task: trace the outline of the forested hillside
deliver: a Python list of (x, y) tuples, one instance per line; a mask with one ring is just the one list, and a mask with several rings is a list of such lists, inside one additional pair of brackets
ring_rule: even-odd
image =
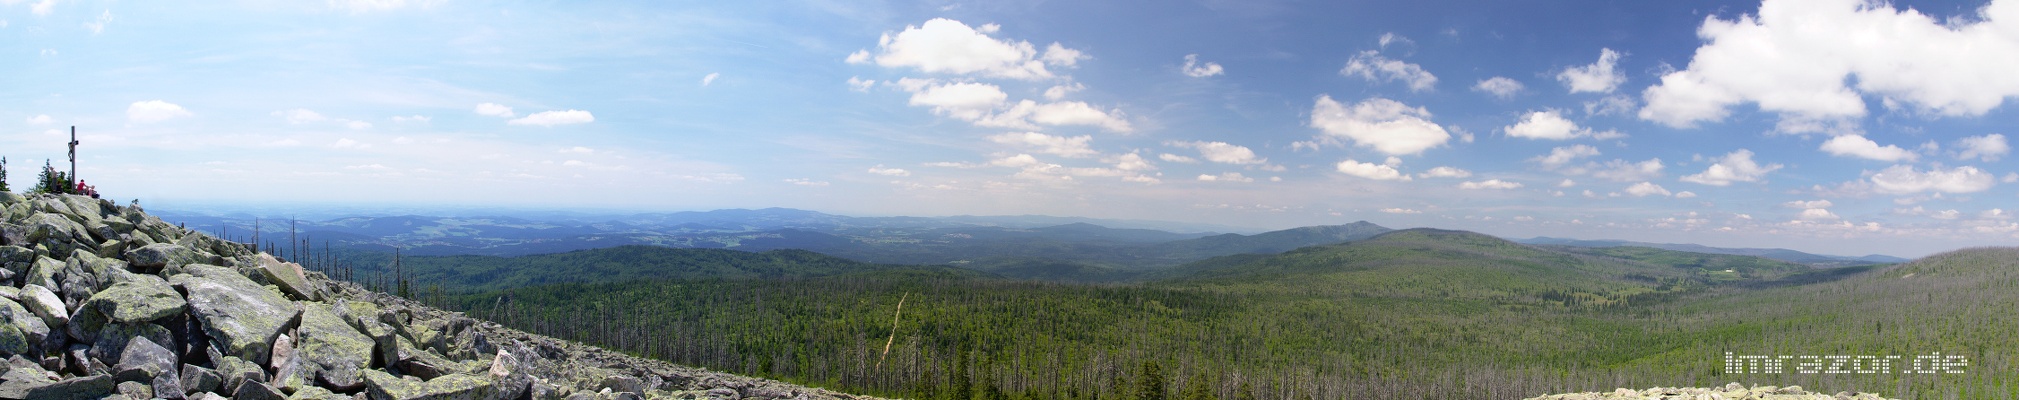
[[(917, 398), (1124, 398), (1159, 389), (1174, 396), (1186, 391), (1222, 398), (1345, 398), (1349, 397), (1508, 398), (1554, 392), (1741, 382), (1919, 394), (2012, 398), (2011, 384), (1992, 378), (2015, 373), (2009, 360), (1995, 358), (2016, 349), (1989, 338), (2019, 326), (2009, 314), (2016, 298), (2010, 260), (1966, 252), (1884, 269), (1820, 275), (1804, 266), (1744, 256), (1707, 255), (1654, 249), (1619, 249), (1580, 253), (1537, 248), (1466, 232), (1408, 229), (1349, 244), (1305, 248), (1274, 256), (1230, 256), (1185, 266), (1188, 276), (1132, 286), (1038, 283), (934, 271), (867, 270), (859, 273), (788, 279), (691, 279), (522, 287), (454, 297), (451, 306), (515, 326), (680, 362), (868, 393)], [(1972, 360), (1970, 373), (1949, 375), (1724, 375), (1724, 351), (1754, 354), (1960, 354)], [(592, 327), (572, 323), (586, 316), (602, 322)], [(1859, 297), (1869, 289), (1886, 296)]]

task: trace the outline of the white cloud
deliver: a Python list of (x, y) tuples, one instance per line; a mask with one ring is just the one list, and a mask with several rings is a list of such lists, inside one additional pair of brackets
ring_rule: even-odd
[(1525, 89), (1525, 85), (1518, 81), (1505, 77), (1496, 76), (1491, 78), (1479, 81), (1473, 88), (1473, 90), (1487, 93), (1502, 99), (1508, 99)]
[[(885, 168), (881, 163), (868, 169), (867, 172), (878, 175), (893, 176), (908, 176), (912, 174), (910, 172), (900, 168)], [(1024, 157), (1028, 158), (1030, 156), (1026, 155)], [(1033, 163), (1036, 160), (1031, 159)]]
[(1378, 210), (1383, 213), (1400, 214), (1421, 214), (1422, 212), (1418, 210), (1403, 208), (1385, 208)]
[(1501, 190), (1522, 188), (1523, 184), (1516, 182), (1511, 182), (1494, 179), (1490, 179), (1485, 181), (1476, 182), (1470, 181), (1462, 182), (1457, 186), (1461, 189), (1473, 190), (1486, 189), (1497, 189)]
[(372, 148), (371, 144), (358, 141), (348, 138), (341, 138), (329, 146), (333, 148), (344, 149), (361, 149)]
[(1430, 148), (1441, 146), (1451, 139), (1451, 135), (1442, 127), (1428, 120), (1432, 115), (1423, 107), (1410, 107), (1402, 103), (1378, 97), (1369, 98), (1349, 108), (1326, 95), (1322, 95), (1315, 101), (1309, 126), (1319, 129), (1333, 139), (1340, 138), (1348, 139), (1360, 146), (1372, 148), (1390, 155), (1418, 154)]
[(1754, 153), (1746, 149), (1739, 149), (1728, 154), (1701, 173), (1680, 178), (1681, 181), (1716, 186), (1726, 186), (1734, 182), (1755, 182), (1768, 173), (1784, 167), (1780, 164), (1769, 164), (1763, 167), (1751, 159)]
[(2004, 210), (1997, 208), (1982, 211), (1979, 215), (1979, 218), (1988, 219), (1998, 219), (2000, 220), (2012, 218), (2012, 214)]
[(480, 115), (505, 118), (515, 117), (514, 110), (510, 107), (494, 103), (487, 102), (478, 104), (473, 110), (473, 112)]
[(1378, 38), (1378, 46), (1385, 49), (1392, 44), (1400, 44), (1415, 45), (1414, 41), (1393, 32), (1385, 32)]
[(1024, 132), (1020, 133), (1006, 133), (989, 136), (990, 140), (996, 143), (1038, 148), (1037, 152), (1067, 157), (1091, 157), (1099, 154), (1088, 146), (1093, 137), (1086, 135), (1072, 137), (1056, 136), (1033, 132)]
[(1217, 182), (1243, 182), (1241, 183), (1253, 182), (1252, 178), (1244, 176), (1237, 172), (1229, 172), (1216, 175), (1201, 174), (1196, 178), (1200, 181)]
[(1840, 219), (1840, 217), (1826, 209), (1818, 208), (1812, 208), (1808, 209), (1804, 209), (1799, 213), (1798, 218), (1804, 220), (1833, 220)]
[(1224, 70), (1221, 65), (1211, 62), (1199, 63), (1197, 54), (1189, 54), (1185, 56), (1185, 63), (1180, 69), (1185, 75), (1196, 78), (1202, 78), (1224, 74)]
[(789, 178), (782, 181), (801, 186), (823, 187), (831, 185), (830, 183), (825, 181), (813, 181), (809, 179), (801, 178)]
[(1084, 85), (1076, 82), (1072, 83), (1053, 86), (1047, 89), (1043, 94), (1046, 99), (1056, 101), (1072, 93), (1086, 89)]
[[(1564, 118), (1556, 110), (1544, 110), (1542, 111), (1533, 111), (1525, 115), (1516, 124), (1503, 127), (1503, 131), (1510, 136), (1534, 139), (1563, 140), (1595, 135), (1589, 128), (1579, 126), (1574, 122)], [(1611, 132), (1610, 135), (1617, 135), (1617, 132)]]
[(1103, 162), (1114, 163), (1115, 169), (1123, 171), (1143, 171), (1156, 169), (1155, 166), (1136, 153), (1128, 153), (1119, 156), (1104, 158)]
[(1376, 51), (1370, 50), (1355, 55), (1338, 73), (1345, 76), (1359, 76), (1371, 82), (1403, 81), (1414, 91), (1419, 92), (1433, 89), (1437, 79), (1434, 75), (1422, 69), (1419, 65), (1386, 58)]
[(51, 15), (56, 0), (41, 0), (32, 5), (31, 6), (31, 13), (39, 17)]
[(1831, 201), (1824, 199), (1826, 200), (1820, 200), (1802, 201), (1800, 200), (1783, 203), (1783, 206), (1798, 209), (1815, 209), (1828, 208), (1834, 205)]
[(1267, 159), (1258, 157), (1253, 151), (1246, 147), (1223, 142), (1194, 141), (1190, 142), (1171, 142), (1166, 144), (1176, 147), (1197, 149), (1205, 160), (1217, 163), (1242, 165), (1267, 163)]
[(1820, 150), (1836, 156), (1850, 156), (1874, 160), (1893, 162), (1915, 160), (1916, 156), (1914, 152), (1892, 145), (1882, 146), (1875, 142), (1860, 135), (1851, 134), (1833, 137), (1821, 145)]
[(2009, 173), (2000, 180), (2005, 183), (2019, 183), (2019, 173)]
[(1565, 85), (1570, 93), (1588, 92), (1611, 93), (1626, 80), (1625, 74), (1615, 70), (1618, 60), (1624, 55), (1609, 48), (1603, 48), (1597, 62), (1588, 65), (1568, 68), (1556, 75), (1557, 80)]
[(1593, 101), (1588, 101), (1583, 103), (1585, 111), (1588, 115), (1599, 116), (1618, 114), (1626, 114), (1634, 112), (1638, 105), (1637, 101), (1632, 97), (1625, 95), (1612, 95)]
[(1639, 112), (1641, 118), (1681, 128), (1724, 119), (1732, 105), (1751, 102), (1762, 111), (1780, 113), (1785, 121), (1840, 121), (1866, 115), (1866, 95), (1887, 100), (1888, 104), (1935, 114), (1955, 116), (1980, 115), (2000, 105), (2008, 97), (2019, 95), (2019, 75), (2011, 74), (2011, 66), (2019, 63), (2019, 18), (2019, 2), (1996, 0), (1976, 10), (1978, 15), (1939, 20), (1911, 9), (1898, 9), (1892, 4), (1853, 0), (1763, 1), (1757, 15), (1743, 15), (1731, 21), (1709, 16), (1697, 32), (1706, 43), (1697, 49), (1687, 69), (1670, 72), (1643, 93), (1648, 105)]
[(1639, 180), (1646, 180), (1660, 177), (1665, 167), (1659, 158), (1655, 158), (1636, 163), (1618, 159), (1612, 160), (1600, 165), (1596, 163), (1592, 163), (1576, 171), (1570, 171), (1574, 174), (1587, 172), (1594, 177), (1621, 182)]
[(1337, 171), (1350, 175), (1367, 179), (1380, 180), (1396, 180), (1407, 181), (1411, 179), (1408, 175), (1400, 173), (1397, 169), (1390, 165), (1384, 165), (1360, 162), (1349, 159), (1339, 162), (1336, 166)]
[[(877, 64), (886, 67), (911, 67), (927, 73), (976, 74), (993, 77), (1030, 80), (1048, 79), (1054, 76), (1046, 65), (1071, 67), (1085, 56), (1078, 51), (1066, 48), (1055, 43), (1047, 48), (1041, 59), (1034, 45), (1026, 41), (999, 40), (988, 35), (997, 31), (1000, 27), (990, 24), (978, 30), (958, 21), (936, 17), (918, 26), (910, 26), (895, 34), (885, 33), (879, 41), (879, 53), (872, 57)], [(848, 61), (855, 63), (867, 62), (872, 58), (866, 50), (851, 55)]]
[(976, 121), (988, 116), (992, 112), (1006, 103), (1008, 95), (995, 85), (982, 83), (964, 82), (928, 86), (915, 92), (909, 100), (909, 105), (931, 107), (935, 113), (970, 121)]
[(109, 10), (106, 10), (98, 16), (95, 21), (86, 22), (81, 25), (86, 29), (89, 30), (95, 35), (102, 34), (106, 25), (114, 19), (112, 14), (110, 14)]
[(52, 117), (46, 114), (39, 114), (25, 119), (25, 123), (31, 125), (46, 125), (51, 124), (55, 121)]
[(193, 114), (182, 107), (178, 105), (160, 100), (150, 100), (131, 103), (126, 112), (129, 121), (137, 123), (151, 123), (164, 121), (172, 119), (192, 116)]
[(327, 121), (326, 117), (314, 111), (301, 108), (287, 110), (273, 111), (270, 115), (284, 118), (289, 124), (300, 124)]
[(1698, 196), (1696, 193), (1689, 191), (1676, 192), (1674, 196), (1676, 198), (1693, 198)]
[(1557, 184), (1556, 186), (1561, 188), (1565, 188), (1575, 186), (1576, 182), (1573, 180), (1567, 178)]
[(709, 73), (703, 77), (700, 81), (701, 85), (705, 87), (711, 85), (713, 81), (714, 81), (720, 77), (720, 73)]
[(1956, 142), (1955, 147), (1961, 149), (1955, 158), (1966, 160), (1974, 158), (1984, 161), (1995, 161), (2010, 152), (2010, 147), (2003, 134), (1987, 134), (1989, 135), (1966, 137)]
[(1652, 195), (1670, 196), (1671, 192), (1657, 184), (1645, 181), (1630, 186), (1624, 190), (1625, 193), (1636, 197), (1644, 197)]
[(595, 119), (590, 112), (579, 110), (567, 110), (565, 111), (545, 111), (532, 114), (522, 118), (508, 120), (508, 125), (532, 125), (549, 127), (559, 125), (591, 123)]
[(420, 115), (413, 115), (411, 116), (395, 116), (390, 119), (396, 122), (417, 122), (426, 123), (431, 121), (431, 117)]
[(595, 153), (595, 149), (579, 146), (567, 148), (559, 150), (560, 153), (569, 154), (591, 154)]
[(1129, 122), (1123, 119), (1119, 110), (1105, 111), (1081, 101), (1067, 101), (1048, 103), (1039, 103), (1029, 100), (1024, 100), (1009, 109), (993, 115), (987, 116), (974, 122), (978, 125), (983, 126), (1029, 129), (1034, 128), (1032, 123), (1057, 126), (1066, 125), (1075, 125), (1096, 126), (1112, 132), (1130, 132), (1134, 129)]
[(1471, 172), (1458, 168), (1446, 166), (1439, 166), (1417, 175), (1420, 178), (1465, 178), (1471, 176)]
[(1894, 194), (1904, 194), (1928, 191), (1951, 193), (1970, 193), (1986, 190), (1996, 184), (1992, 174), (1970, 166), (1964, 166), (1946, 170), (1939, 167), (1934, 167), (1924, 173), (1908, 165), (1896, 165), (1871, 175), (1869, 179), (1873, 189), (1881, 193)]
[(1546, 169), (1554, 169), (1582, 157), (1586, 157), (1599, 155), (1600, 153), (1595, 147), (1581, 144), (1564, 147), (1557, 147), (1552, 149), (1550, 154), (1530, 159), (1542, 165)]
[(1157, 157), (1161, 160), (1169, 162), (1186, 163), (1195, 163), (1199, 160), (1190, 157), (1167, 153), (1162, 153)]
[(1929, 216), (1936, 219), (1951, 220), (1958, 219), (1961, 213), (1957, 210), (1951, 209), (1932, 213)]
[(1013, 156), (1006, 156), (990, 161), (989, 165), (1016, 168), (1045, 165), (1030, 154), (1018, 154)]
[(354, 120), (345, 121), (345, 126), (350, 129), (357, 130), (364, 130), (371, 129), (374, 125), (368, 122)]
[(878, 82), (875, 80), (867, 80), (852, 76), (847, 82), (851, 90), (861, 92), (866, 92), (873, 87)]

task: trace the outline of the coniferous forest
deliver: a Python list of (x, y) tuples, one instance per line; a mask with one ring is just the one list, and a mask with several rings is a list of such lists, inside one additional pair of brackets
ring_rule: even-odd
[[(596, 250), (548, 256), (411, 258), (409, 273), (431, 286), (422, 299), (517, 328), (680, 363), (873, 395), (925, 399), (1517, 398), (1565, 391), (1608, 391), (1616, 387), (1747, 385), (1800, 385), (1814, 390), (1879, 392), (1902, 398), (2019, 398), (2010, 332), (2019, 331), (2019, 250), (1966, 249), (1905, 264), (1823, 269), (1751, 257), (1699, 254), (1640, 248), (1538, 248), (1466, 232), (1403, 230), (1364, 241), (1299, 249), (1278, 255), (1221, 257), (1187, 265), (1184, 277), (1132, 284), (1051, 283), (1011, 280), (947, 267), (864, 264), (807, 253), (752, 253), (639, 248)], [(1735, 355), (1900, 357), (1882, 371), (1867, 373), (1788, 364), (1783, 373), (1727, 373), (1727, 352)], [(667, 269), (663, 279), (648, 278), (655, 265), (728, 265), (725, 270)], [(1936, 353), (1968, 363), (1953, 367), (1915, 359)], [(495, 285), (497, 281), (561, 283)]]

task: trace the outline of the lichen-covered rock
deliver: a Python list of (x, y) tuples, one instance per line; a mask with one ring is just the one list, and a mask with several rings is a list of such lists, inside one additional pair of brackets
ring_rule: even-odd
[(24, 397), (30, 399), (71, 400), (96, 400), (104, 397), (113, 394), (116, 388), (114, 378), (108, 375), (92, 375), (61, 380), (47, 385), (29, 389)]
[(172, 377), (178, 373), (176, 369), (178, 361), (173, 352), (163, 346), (143, 337), (136, 336), (130, 339), (118, 359), (114, 375), (117, 380), (132, 382), (151, 382), (158, 376), (168, 376)]
[(186, 274), (176, 275), (170, 278), (170, 283), (186, 293), (190, 313), (201, 321), (206, 333), (220, 346), (223, 353), (261, 364), (267, 361), (271, 342), (299, 318), (300, 308), (293, 302), (255, 283), (234, 271), (223, 267), (196, 264), (185, 267)]
[(171, 400), (184, 398), (186, 393), (177, 374), (161, 374), (156, 376), (149, 382), (149, 386), (156, 398), (172, 399)]
[(233, 400), (287, 400), (282, 392), (277, 389), (262, 382), (246, 382), (241, 384), (231, 397)]
[(204, 262), (207, 260), (193, 250), (177, 244), (155, 243), (138, 247), (127, 251), (123, 254), (130, 266), (142, 273), (157, 273), (161, 271), (179, 271), (179, 267), (186, 265)]
[(0, 328), (0, 353), (10, 354), (28, 354), (38, 356), (40, 345), (51, 332), (50, 328), (44, 323), (43, 319), (14, 301), (0, 298), (0, 320), (4, 320), (6, 328)]
[(48, 371), (37, 368), (17, 368), (8, 368), (4, 374), (0, 374), (0, 398), (11, 399), (27, 399), (28, 392), (33, 389), (53, 384), (57, 381), (50, 378)]
[(301, 338), (296, 347), (296, 353), (305, 363), (319, 383), (338, 390), (350, 390), (363, 386), (361, 371), (369, 368), (375, 344), (374, 340), (342, 320), (330, 304), (311, 303), (304, 311), (298, 331)]
[(269, 281), (281, 288), (285, 293), (300, 299), (316, 301), (322, 300), (321, 292), (307, 282), (306, 277), (302, 269), (298, 264), (290, 263), (283, 263), (267, 254), (259, 254), (256, 269)]
[(222, 383), (222, 377), (214, 370), (191, 364), (184, 364), (179, 374), (180, 380), (179, 385), (187, 393), (213, 392), (218, 390)]
[(123, 381), (117, 384), (116, 389), (117, 393), (127, 399), (151, 399), (155, 398), (152, 388), (146, 384), (140, 382), (130, 381)]
[(44, 324), (53, 329), (64, 327), (68, 323), (70, 312), (59, 297), (51, 290), (40, 285), (30, 284), (23, 286), (20, 291), (21, 305), (44, 320)]
[(148, 323), (137, 323), (133, 324), (106, 324), (97, 335), (97, 339), (92, 342), (88, 354), (92, 359), (102, 361), (108, 364), (118, 364), (132, 338), (144, 338), (148, 341), (168, 347), (174, 343), (173, 334), (164, 327)]
[(495, 383), (491, 379), (464, 374), (450, 374), (420, 382), (407, 381), (382, 372), (372, 370), (365, 373), (368, 391), (373, 399), (384, 400), (478, 400), (491, 398), (497, 394)]
[(168, 283), (157, 277), (142, 275), (128, 281), (117, 283), (97, 292), (81, 305), (82, 311), (103, 313), (109, 323), (137, 323), (150, 322), (170, 317), (182, 312), (187, 304), (183, 297), (172, 288)]
[(53, 290), (59, 289), (59, 285), (55, 277), (64, 267), (63, 262), (44, 256), (38, 255), (29, 268), (27, 273), (21, 277), (23, 283), (38, 285)]
[(236, 393), (243, 384), (249, 382), (262, 382), (267, 380), (267, 375), (264, 369), (250, 361), (233, 356), (221, 356), (216, 364), (218, 368), (216, 372), (222, 377), (220, 393)]

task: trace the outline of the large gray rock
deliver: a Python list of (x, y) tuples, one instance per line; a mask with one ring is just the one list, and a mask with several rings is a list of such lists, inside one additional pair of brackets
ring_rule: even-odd
[(31, 312), (42, 318), (45, 324), (53, 329), (66, 326), (69, 319), (70, 312), (59, 297), (52, 290), (39, 285), (29, 284), (23, 286), (20, 293), (21, 304)]
[(91, 238), (83, 226), (58, 214), (43, 213), (28, 217), (22, 224), (28, 231), (25, 241), (44, 247), (53, 255), (67, 256), (77, 249), (95, 247), (97, 241)]
[(0, 398), (9, 399), (26, 399), (30, 390), (56, 383), (45, 370), (27, 368), (10, 368), (4, 374), (0, 374)]
[(80, 306), (81, 309), (94, 311), (104, 314), (110, 323), (135, 323), (150, 322), (170, 317), (180, 313), (184, 310), (187, 303), (168, 283), (157, 277), (142, 275), (131, 280), (114, 284), (94, 294)]
[(258, 265), (257, 270), (269, 281), (281, 288), (284, 292), (297, 298), (305, 300), (318, 301), (322, 300), (321, 292), (308, 283), (304, 271), (300, 265), (292, 263), (284, 263), (266, 254), (258, 254)]
[(80, 304), (97, 292), (105, 289), (116, 283), (131, 280), (134, 275), (125, 270), (124, 262), (113, 259), (101, 258), (89, 252), (79, 249), (66, 259), (65, 264), (58, 277), (61, 287), (58, 293), (69, 304)]
[(117, 384), (111, 375), (92, 375), (92, 376), (72, 378), (28, 390), (24, 397), (30, 399), (69, 400), (97, 400), (114, 393)]
[(369, 395), (374, 400), (473, 400), (488, 399), (498, 395), (494, 381), (488, 378), (463, 374), (451, 374), (421, 382), (407, 381), (376, 370), (369, 370), (364, 373)]
[(243, 384), (250, 382), (261, 382), (266, 381), (267, 375), (263, 368), (252, 362), (232, 356), (222, 356), (217, 363), (218, 368), (216, 372), (222, 377), (219, 393), (236, 393)]
[(262, 382), (246, 382), (240, 385), (231, 397), (233, 400), (287, 400), (283, 393), (277, 389)]
[(39, 356), (41, 345), (51, 331), (41, 318), (14, 301), (0, 298), (0, 320), (4, 320), (7, 328), (0, 328), (0, 351), (9, 354), (27, 354), (33, 356)]
[(184, 364), (180, 373), (180, 386), (188, 393), (214, 392), (218, 390), (222, 383), (222, 378), (216, 371), (191, 364)]
[[(18, 275), (25, 274), (29, 265), (35, 260), (36, 255), (33, 250), (23, 246), (9, 243), (8, 245), (0, 245), (0, 264), (4, 264), (5, 268)], [(4, 228), (13, 225), (9, 224), (0, 223), (0, 228)]]
[(151, 382), (158, 376), (173, 376), (179, 373), (176, 369), (178, 362), (173, 352), (167, 348), (143, 337), (131, 337), (118, 360), (118, 364), (113, 367), (116, 379), (120, 381), (139, 382)]
[(21, 277), (23, 283), (43, 286), (53, 291), (60, 288), (56, 276), (64, 267), (64, 263), (60, 261), (44, 256), (38, 256), (28, 269), (26, 274)]
[(164, 347), (172, 347), (175, 342), (172, 332), (161, 326), (149, 323), (138, 323), (134, 324), (105, 324), (97, 335), (96, 341), (92, 341), (88, 354), (92, 359), (102, 361), (107, 364), (117, 365), (122, 361), (120, 357), (126, 352), (126, 348), (133, 338), (141, 338)]
[(125, 252), (124, 256), (132, 268), (141, 273), (156, 273), (162, 271), (179, 271), (180, 267), (191, 264), (208, 262), (207, 257), (203, 257), (193, 250), (177, 244), (155, 243), (142, 246)]
[(340, 391), (347, 391), (363, 386), (361, 371), (369, 368), (375, 344), (374, 339), (360, 332), (341, 319), (333, 306), (319, 303), (307, 303), (298, 330), (300, 338), (297, 342), (296, 353), (319, 383)]
[(185, 398), (186, 390), (181, 386), (180, 379), (173, 374), (159, 374), (150, 381), (150, 386), (152, 393), (156, 398), (172, 399), (181, 399)]
[(268, 360), (271, 343), (285, 330), (294, 325), (302, 311), (295, 303), (228, 268), (198, 264), (185, 267), (186, 274), (171, 276), (170, 283), (186, 293), (190, 313), (202, 322), (204, 329), (225, 354), (239, 357), (258, 364), (265, 364)]

